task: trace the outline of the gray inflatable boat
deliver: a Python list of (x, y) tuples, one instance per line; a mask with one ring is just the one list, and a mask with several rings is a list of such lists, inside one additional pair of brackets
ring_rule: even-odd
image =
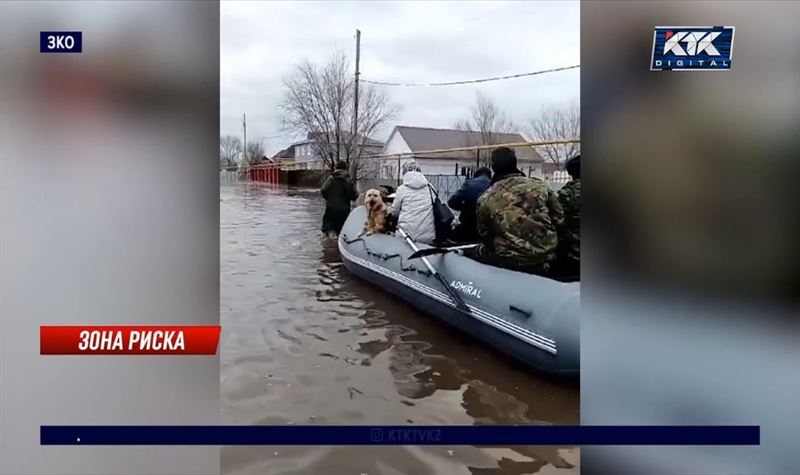
[[(369, 236), (361, 235), (366, 218), (366, 209), (362, 205), (351, 212), (339, 237), (338, 246), (342, 262), (351, 273), (393, 294), (425, 312), (487, 343), (495, 348), (540, 371), (570, 378), (577, 378), (579, 371), (580, 282), (564, 283), (542, 277), (489, 266), (453, 252), (420, 258), (408, 259), (415, 249), (399, 235), (374, 234)], [(430, 248), (423, 244), (418, 244), (419, 249)]]

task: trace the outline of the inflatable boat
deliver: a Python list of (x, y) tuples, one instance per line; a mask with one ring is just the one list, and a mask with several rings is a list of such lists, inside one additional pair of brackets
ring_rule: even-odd
[(391, 293), (421, 310), (463, 331), (539, 371), (569, 378), (577, 378), (579, 371), (580, 282), (564, 283), (546, 278), (485, 265), (455, 252), (450, 252), (409, 259), (417, 251), (432, 247), (414, 242), (403, 233), (363, 235), (362, 231), (366, 218), (366, 209), (362, 205), (351, 212), (338, 239), (339, 253), (346, 268), (353, 274)]

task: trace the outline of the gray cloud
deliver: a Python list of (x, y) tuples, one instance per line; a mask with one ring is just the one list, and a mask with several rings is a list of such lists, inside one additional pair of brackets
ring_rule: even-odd
[[(354, 60), (355, 29), (362, 30), (361, 72), (364, 80), (422, 83), (463, 80), (528, 72), (579, 63), (579, 2), (546, 2), (221, 2), (221, 133), (241, 135), (242, 113), (247, 112), (248, 139), (264, 139), (268, 152), (273, 153), (294, 141), (282, 131), (278, 106), (283, 96), (282, 80), (299, 61), (323, 62), (334, 51), (343, 51)], [(472, 85), (417, 88), (380, 86), (402, 110), (396, 122), (400, 124), (434, 127), (449, 127), (467, 115), (478, 90), (488, 95), (520, 125), (538, 114), (543, 105), (575, 102), (579, 101), (579, 69), (545, 75)], [(379, 132), (378, 139), (385, 139), (390, 129)]]

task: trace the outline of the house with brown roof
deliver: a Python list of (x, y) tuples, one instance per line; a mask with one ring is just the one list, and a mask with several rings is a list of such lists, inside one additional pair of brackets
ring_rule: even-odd
[[(490, 150), (475, 150), (434, 153), (425, 153), (426, 151), (482, 145), (486, 142), (486, 137), (479, 132), (454, 129), (441, 129), (420, 127), (396, 126), (390, 134), (382, 153), (389, 156), (381, 158), (381, 178), (396, 178), (399, 170), (401, 175), (409, 169), (418, 168), (426, 175), (463, 175), (470, 176), (478, 166), (486, 166), (489, 160)], [(514, 147), (518, 160), (518, 168), (530, 176), (541, 176), (542, 166), (544, 159), (531, 147)], [(528, 140), (518, 133), (492, 133), (490, 143), (499, 144), (524, 142)], [(403, 154), (392, 158), (393, 154)]]
[[(308, 133), (306, 139), (292, 144), (286, 151), (286, 155), (291, 155), (295, 163), (306, 163), (311, 168), (323, 168), (323, 160), (318, 151), (318, 144), (323, 143), (335, 144), (336, 142), (332, 135), (328, 141), (322, 140), (326, 137), (321, 133)], [(364, 137), (359, 135), (359, 142), (363, 137), (363, 155), (379, 154), (384, 147), (384, 143), (369, 137)], [(342, 132), (341, 143), (340, 147), (344, 149), (346, 141), (349, 136), (349, 132)], [(285, 152), (282, 150), (279, 155)], [(341, 154), (344, 155), (344, 150)]]
[(290, 146), (277, 152), (273, 157), (274, 160), (279, 161), (294, 161), (295, 152), (294, 145), (290, 145)]

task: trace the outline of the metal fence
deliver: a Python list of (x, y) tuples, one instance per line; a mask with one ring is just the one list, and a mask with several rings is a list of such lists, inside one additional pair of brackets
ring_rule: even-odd
[(396, 184), (394, 180), (386, 179), (374, 178), (366, 177), (362, 177), (358, 179), (357, 186), (358, 191), (361, 193), (373, 188), (379, 189), (377, 188), (388, 186), (392, 187), (392, 189), (396, 188)]
[(554, 188), (559, 188), (569, 181), (571, 178), (568, 173), (564, 170), (557, 170), (553, 172), (545, 175), (542, 177)]
[(466, 180), (466, 176), (456, 175), (425, 175), (428, 181), (437, 192), (440, 199), (443, 203), (446, 203), (452, 195), (456, 193)]
[[(425, 175), (431, 185), (436, 189), (441, 201), (446, 203), (449, 199), (463, 184), (467, 178), (459, 175)], [(566, 172), (559, 171), (549, 175), (545, 175), (544, 179), (553, 190), (557, 190), (567, 182), (570, 178)]]
[[(465, 176), (455, 175), (443, 175), (425, 174), (426, 178), (437, 192), (441, 201), (446, 203), (449, 198), (462, 186), (466, 178)], [(397, 188), (396, 180), (392, 179), (366, 178), (359, 178), (358, 183), (358, 191), (362, 193), (371, 188), (377, 188), (389, 186), (392, 190)]]
[[(466, 176), (450, 174), (425, 174), (426, 179), (433, 186), (442, 202), (446, 203), (458, 190), (468, 178)], [(362, 193), (371, 188), (380, 188), (388, 185), (394, 189), (396, 188), (396, 181), (392, 179), (364, 178), (359, 178), (358, 183), (358, 191)], [(558, 171), (543, 177), (553, 190), (557, 190), (566, 183), (570, 179), (566, 172)]]
[[(442, 202), (446, 203), (464, 183), (469, 178), (463, 175), (447, 174), (424, 174), (427, 180), (437, 192)], [(371, 188), (378, 188), (388, 186), (395, 190), (397, 186), (396, 178), (358, 178), (357, 188), (360, 194)], [(543, 176), (537, 175), (548, 183), (552, 189), (557, 190), (567, 182), (570, 178), (564, 170), (557, 170)], [(220, 173), (220, 182), (228, 182), (254, 179), (251, 173), (245, 173), (241, 170), (231, 169), (222, 169)], [(302, 165), (298, 167), (275, 164), (271, 166), (283, 170), (309, 170), (309, 167)]]

